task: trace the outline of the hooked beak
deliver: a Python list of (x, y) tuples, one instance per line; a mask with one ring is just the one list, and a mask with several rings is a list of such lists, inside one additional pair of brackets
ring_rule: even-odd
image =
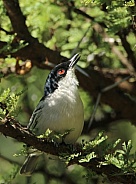
[(73, 68), (79, 60), (80, 58), (80, 54), (78, 53), (73, 56), (72, 57), (69, 61), (70, 61), (69, 68)]

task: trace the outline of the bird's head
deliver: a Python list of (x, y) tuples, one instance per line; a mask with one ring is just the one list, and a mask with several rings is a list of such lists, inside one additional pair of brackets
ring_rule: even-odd
[(59, 64), (54, 67), (51, 71), (47, 78), (44, 89), (45, 96), (49, 96), (48, 95), (53, 93), (54, 91), (60, 87), (60, 88), (64, 86), (68, 88), (73, 85), (77, 86), (78, 84), (78, 82), (75, 75), (74, 67), (80, 58), (80, 56), (79, 54), (75, 54), (72, 58), (65, 62)]

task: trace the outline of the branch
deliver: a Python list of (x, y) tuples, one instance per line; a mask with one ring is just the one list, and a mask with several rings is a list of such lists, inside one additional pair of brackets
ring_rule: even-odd
[[(105, 78), (108, 78), (114, 82), (120, 81), (119, 80), (127, 77), (128, 75), (129, 77), (130, 71), (129, 73), (128, 69), (121, 68), (117, 69), (101, 68), (97, 66), (94, 67), (96, 71), (97, 71), (103, 75), (104, 75)], [(131, 95), (136, 95), (136, 82), (125, 81), (123, 82), (118, 85), (119, 89), (125, 92), (130, 94)]]
[[(120, 113), (120, 117), (122, 117), (122, 119), (130, 120), (132, 123), (136, 125), (136, 118), (135, 114), (136, 110), (136, 103), (125, 94), (119, 87), (116, 87), (110, 90), (105, 93), (103, 93), (101, 98), (101, 102), (107, 104), (113, 108), (116, 112)], [(98, 72), (99, 71), (85, 69), (84, 71), (91, 77), (88, 77), (82, 74), (78, 71), (76, 72), (80, 84), (82, 88), (86, 91), (88, 91), (88, 93), (96, 98), (101, 90), (107, 86), (114, 84), (113, 80), (109, 79), (111, 78), (106, 78), (103, 74)]]
[(134, 66), (135, 70), (136, 68), (136, 58), (133, 51), (132, 50), (130, 45), (129, 42), (128, 43), (126, 36), (127, 38), (127, 33), (125, 33), (125, 29), (124, 31), (120, 31), (118, 34), (121, 40), (123, 46), (128, 56), (127, 56), (129, 61), (131, 62), (132, 66)]
[(2, 31), (6, 33), (8, 35), (13, 35), (13, 31), (8, 31), (1, 27), (0, 26), (0, 31)]
[[(29, 59), (37, 66), (41, 67), (42, 63), (46, 61), (49, 61), (53, 63), (58, 64), (59, 62), (62, 58), (64, 59), (66, 59), (61, 56), (60, 56), (59, 52), (55, 51), (52, 50), (46, 47), (35, 38), (31, 36), (25, 23), (25, 18), (21, 11), (18, 1), (19, 0), (3, 0), (4, 5), (6, 9), (12, 25), (15, 34), (16, 33), (17, 33), (17, 37), (16, 41), (24, 40), (24, 41), (28, 43), (28, 45), (14, 53), (9, 53), (11, 56), (16, 58), (17, 57), (21, 58), (23, 60)], [(12, 47), (16, 46), (17, 43), (13, 43)], [(3, 55), (0, 54), (0, 57), (4, 56)], [(8, 53), (7, 52), (5, 57), (6, 57)], [(1, 45), (0, 43), (0, 47), (1, 49)], [(3, 46), (3, 41), (2, 44)]]
[[(128, 60), (124, 55), (117, 47), (114, 43), (110, 42), (108, 42), (110, 47), (111, 47), (112, 52), (115, 54), (125, 67), (127, 67), (130, 73), (133, 73), (134, 72), (134, 68), (133, 67), (129, 62)], [(109, 39), (109, 37), (107, 33), (106, 33), (104, 29), (100, 24), (96, 23), (93, 27), (95, 31), (101, 35), (102, 35), (103, 39)]]
[[(65, 148), (66, 150), (66, 146), (65, 145), (61, 147), (56, 147), (55, 148), (54, 143), (48, 142), (44, 139), (39, 139), (31, 133), (24, 127), (19, 124), (18, 122), (13, 119), (7, 119), (1, 124), (0, 125), (0, 132), (4, 134), (6, 136), (12, 137), (13, 138), (28, 145), (33, 146), (38, 149), (38, 150), (43, 151), (50, 154), (59, 156), (59, 153), (62, 153)], [(11, 122), (15, 122), (13, 123), (11, 125)]]
[[(136, 70), (134, 70), (135, 67), (136, 68), (135, 60), (136, 60), (135, 56), (134, 55), (132, 50), (131, 49), (130, 45), (127, 41), (124, 33), (126, 31), (125, 29), (121, 31), (118, 34), (121, 40), (123, 46), (125, 50), (128, 55), (128, 59), (126, 58), (122, 52), (118, 49), (114, 43), (109, 42), (109, 44), (111, 48), (113, 53), (119, 58), (123, 65), (124, 65), (129, 69), (130, 73), (132, 73)], [(107, 40), (108, 38), (109, 40), (109, 37), (107, 33), (105, 32), (104, 28), (108, 27), (102, 22), (98, 23), (95, 23), (93, 26), (94, 31), (95, 31), (101, 35), (102, 35), (103, 38)], [(81, 10), (76, 8), (74, 8), (74, 12), (78, 14), (83, 16), (84, 17), (90, 19), (92, 21), (96, 20), (94, 19), (96, 18), (92, 17)], [(130, 65), (129, 61), (130, 59), (131, 63)], [(134, 66), (134, 68), (132, 67)]]
[(90, 122), (90, 120), (92, 116), (89, 118), (90, 119), (84, 122), (83, 134), (87, 134), (88, 136), (88, 132), (94, 130), (92, 129), (107, 130), (111, 123), (112, 124), (113, 122), (122, 121), (122, 117), (119, 116), (121, 115), (115, 112), (110, 112), (112, 113), (104, 113), (104, 117), (101, 117), (103, 118), (97, 120), (94, 118), (92, 123), (90, 129), (88, 129), (88, 126)]
[[(1, 124), (0, 125), (0, 132), (4, 134), (6, 136), (12, 137), (20, 142), (24, 142), (24, 143), (34, 147), (35, 148), (46, 153), (52, 154), (53, 155), (57, 155), (57, 156), (65, 154), (69, 155), (73, 154), (73, 151), (67, 146), (62, 144), (57, 147), (55, 146), (53, 142), (49, 142), (45, 139), (40, 139), (36, 137), (23, 127), (17, 122), (13, 119), (7, 119)], [(80, 159), (84, 157), (87, 153), (85, 154), (83, 150), (82, 151), (82, 146), (78, 144), (76, 144), (74, 153), (75, 155), (77, 154), (81, 155), (78, 157), (74, 157), (69, 163), (69, 165), (76, 164), (77, 164), (90, 169), (99, 174), (105, 174), (108, 178), (110, 181), (119, 182), (126, 184), (130, 183), (133, 184), (135, 183), (135, 178), (134, 176), (130, 174), (130, 175), (125, 174), (121, 175), (117, 175), (115, 174), (123, 172), (121, 170), (115, 166), (111, 164), (107, 165), (100, 165), (101, 162), (104, 161), (103, 158), (99, 158), (91, 159), (90, 162), (79, 162)], [(89, 154), (90, 153), (94, 150), (89, 150)], [(12, 125), (11, 123), (12, 121)], [(99, 168), (98, 166), (99, 164)]]
[(17, 33), (18, 38), (24, 40), (28, 41), (29, 42), (33, 40), (34, 38), (31, 36), (25, 23), (26, 18), (25, 17), (21, 12), (21, 11), (18, 1), (14, 0), (9, 0), (11, 1), (5, 0), (3, 0), (4, 5), (6, 9), (12, 25), (14, 32), (15, 33)]

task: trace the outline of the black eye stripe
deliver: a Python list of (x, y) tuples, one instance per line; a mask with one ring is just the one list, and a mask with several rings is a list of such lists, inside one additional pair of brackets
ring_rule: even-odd
[(58, 88), (58, 84), (60, 80), (66, 76), (69, 66), (69, 62), (66, 62), (62, 63), (58, 65), (51, 71), (46, 80), (45, 86), (44, 89), (44, 95), (45, 97), (52, 93)]

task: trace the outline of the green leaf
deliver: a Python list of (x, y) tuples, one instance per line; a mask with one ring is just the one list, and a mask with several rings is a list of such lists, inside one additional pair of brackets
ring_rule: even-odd
[(79, 163), (86, 162), (90, 162), (91, 159), (96, 158), (96, 156), (95, 152), (91, 152), (91, 153), (86, 155), (85, 158), (80, 159), (79, 162)]

